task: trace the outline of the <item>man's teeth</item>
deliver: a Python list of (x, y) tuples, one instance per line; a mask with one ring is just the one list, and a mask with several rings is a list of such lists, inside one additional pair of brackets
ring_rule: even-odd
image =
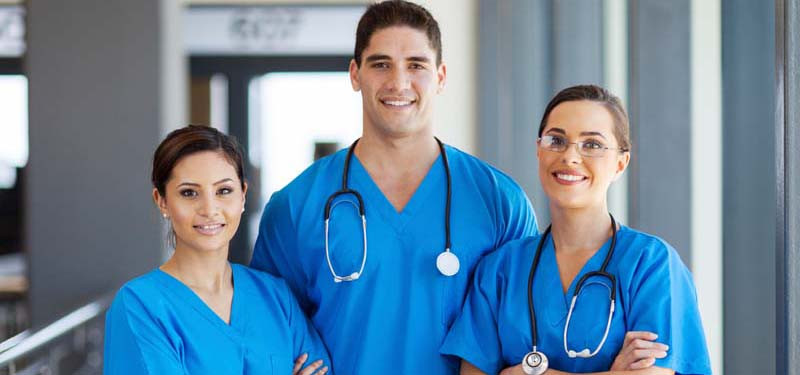
[(385, 104), (393, 106), (405, 106), (411, 104), (411, 101), (384, 101)]
[(557, 178), (568, 181), (579, 181), (584, 179), (585, 178), (584, 176), (580, 176), (565, 174), (557, 174)]

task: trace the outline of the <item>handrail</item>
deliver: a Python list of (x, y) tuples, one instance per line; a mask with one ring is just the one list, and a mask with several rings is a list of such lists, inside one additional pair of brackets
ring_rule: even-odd
[(0, 343), (0, 353), (4, 352), (12, 348), (22, 341), (27, 338), (31, 335), (31, 329), (27, 329), (11, 337)]
[(109, 306), (113, 297), (109, 295), (100, 298), (80, 308), (79, 308), (35, 332), (31, 332), (27, 330), (1, 343), (0, 344), (0, 366), (6, 365), (46, 345), (87, 322), (101, 315)]

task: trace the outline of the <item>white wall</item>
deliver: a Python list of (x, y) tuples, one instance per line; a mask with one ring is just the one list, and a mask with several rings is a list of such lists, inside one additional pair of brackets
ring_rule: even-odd
[(707, 340), (713, 373), (722, 374), (723, 333), (722, 288), (722, 146), (721, 19), (720, 0), (692, 0), (691, 5), (691, 121), (691, 173), (692, 219), (691, 260), (698, 296), (698, 302)]
[(477, 113), (477, 75), (478, 43), (477, 0), (416, 0), (430, 11), (439, 23), (442, 34), (443, 60), (447, 67), (447, 83), (444, 91), (438, 100), (435, 116), (436, 133), (446, 142), (472, 154), (476, 151)]

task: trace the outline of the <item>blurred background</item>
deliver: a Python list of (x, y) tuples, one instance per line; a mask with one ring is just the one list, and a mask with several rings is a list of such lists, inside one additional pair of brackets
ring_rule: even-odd
[[(166, 133), (188, 123), (212, 125), (233, 135), (246, 147), (250, 188), (243, 223), (231, 247), (231, 261), (248, 264), (261, 211), (270, 196), (316, 159), (348, 145), (361, 133), (360, 95), (352, 91), (347, 74), (355, 28), (367, 1), (46, 0), (0, 1), (0, 374), (100, 374), (102, 366), (103, 313), (110, 297), (122, 283), (159, 265), (168, 255), (164, 226), (151, 200), (149, 177), (152, 152)], [(798, 0), (420, 0), (440, 22), (449, 81), (436, 106), (435, 131), (445, 142), (483, 158), (516, 178), (533, 201), (542, 229), (548, 223), (546, 199), (538, 184), (535, 150), (536, 129), (546, 102), (561, 88), (580, 83), (602, 84), (624, 100), (631, 116), (633, 160), (624, 178), (613, 186), (610, 199), (612, 213), (623, 222), (670, 241), (693, 272), (715, 374), (800, 374), (800, 324), (798, 191), (800, 108), (798, 90)]]

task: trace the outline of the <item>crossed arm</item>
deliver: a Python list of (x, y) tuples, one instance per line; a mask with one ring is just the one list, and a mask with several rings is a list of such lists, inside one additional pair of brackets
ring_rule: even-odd
[[(655, 342), (657, 335), (649, 332), (631, 331), (626, 333), (622, 349), (617, 355), (609, 371), (592, 373), (598, 375), (674, 375), (674, 370), (653, 366), (657, 358), (664, 358), (668, 349), (666, 345)], [(460, 375), (486, 375), (482, 371), (467, 361), (462, 360)], [(500, 375), (524, 375), (520, 364), (502, 370)], [(544, 375), (570, 375), (570, 373), (548, 368)]]

